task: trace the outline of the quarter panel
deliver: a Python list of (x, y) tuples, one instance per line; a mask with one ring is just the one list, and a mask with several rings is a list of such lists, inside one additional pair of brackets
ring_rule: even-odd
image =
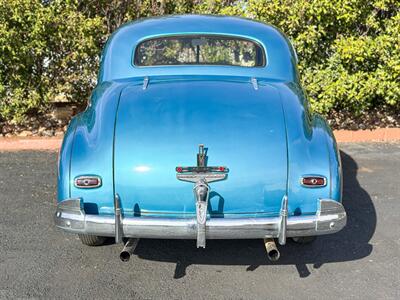
[[(72, 152), (70, 185), (72, 198), (82, 197), (85, 205), (85, 212), (93, 214), (97, 214), (104, 206), (108, 207), (112, 206), (114, 197), (113, 172), (113, 150), (115, 114), (117, 109), (120, 93), (124, 85), (116, 82), (105, 82), (97, 87), (92, 94), (91, 103), (85, 112), (80, 115), (76, 129), (74, 142)], [(101, 177), (102, 184), (99, 188), (87, 189), (76, 188), (73, 182), (75, 178), (83, 175), (97, 175)]]
[(71, 121), (64, 136), (58, 159), (58, 175), (57, 198), (58, 202), (68, 198), (70, 198), (70, 170), (71, 154), (72, 150), (75, 131), (77, 123), (78, 118), (76, 115)]
[[(298, 214), (314, 214), (318, 208), (318, 199), (328, 199), (332, 197), (331, 188), (335, 189), (336, 194), (337, 180), (337, 176), (331, 173), (333, 169), (331, 159), (332, 145), (327, 143), (327, 137), (330, 138), (326, 124), (321, 118), (309, 116), (307, 109), (307, 101), (300, 87), (293, 83), (287, 83), (283, 84), (277, 83), (275, 85), (279, 89), (281, 96), (286, 118), (286, 123), (288, 143), (288, 158), (289, 162), (288, 175), (288, 201), (290, 209), (294, 210)], [(302, 186), (300, 182), (302, 175), (321, 175), (327, 178), (327, 184), (325, 187), (311, 188)]]
[(327, 146), (329, 152), (330, 166), (331, 175), (330, 198), (339, 202), (343, 201), (342, 200), (343, 184), (343, 180), (342, 167), (340, 153), (336, 140), (331, 129), (327, 123), (325, 119), (321, 118), (321, 127), (325, 127), (325, 134)]

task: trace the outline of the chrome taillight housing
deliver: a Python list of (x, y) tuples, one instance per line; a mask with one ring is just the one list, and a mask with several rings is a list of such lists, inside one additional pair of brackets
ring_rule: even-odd
[(326, 177), (322, 176), (305, 176), (301, 178), (301, 182), (302, 186), (309, 187), (322, 187), (326, 186), (327, 182)]
[(100, 177), (98, 176), (80, 176), (75, 178), (74, 183), (75, 187), (80, 188), (96, 188), (101, 186), (102, 182)]

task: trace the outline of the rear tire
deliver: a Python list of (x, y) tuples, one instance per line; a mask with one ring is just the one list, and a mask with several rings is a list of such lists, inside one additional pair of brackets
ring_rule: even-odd
[(313, 243), (316, 239), (316, 236), (305, 236), (303, 237), (292, 237), (292, 239), (295, 243), (302, 244), (309, 244)]
[(79, 238), (84, 245), (91, 246), (100, 246), (104, 244), (106, 240), (106, 238), (104, 237), (92, 235), (82, 234), (78, 234)]

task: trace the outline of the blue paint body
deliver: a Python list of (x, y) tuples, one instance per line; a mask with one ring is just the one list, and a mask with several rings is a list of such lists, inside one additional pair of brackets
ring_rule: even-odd
[[(116, 193), (120, 196), (123, 213), (128, 216), (149, 216), (191, 217), (196, 213), (192, 185), (176, 179), (175, 167), (179, 165), (196, 165), (197, 146), (202, 143), (208, 147), (209, 165), (227, 165), (230, 170), (227, 180), (211, 184), (209, 213), (211, 217), (255, 217), (276, 216), (279, 212), (282, 196), (289, 195), (289, 215), (316, 214), (318, 199), (329, 198), (341, 202), (341, 168), (336, 143), (331, 131), (323, 118), (308, 113), (308, 104), (298, 80), (295, 55), (289, 42), (278, 30), (265, 24), (238, 18), (191, 15), (167, 17), (143, 20), (124, 25), (113, 34), (104, 49), (98, 84), (93, 92), (88, 109), (73, 119), (64, 138), (59, 164), (58, 201), (81, 196), (85, 204), (85, 211), (90, 214), (113, 214), (113, 198)], [(153, 36), (192, 34), (197, 33), (231, 35), (255, 40), (263, 46), (267, 56), (267, 66), (254, 68), (222, 66), (176, 66), (136, 67), (132, 64), (135, 47), (141, 41)], [(73, 186), (73, 179), (82, 175), (99, 175), (102, 179), (102, 186), (94, 189), (79, 189)], [(327, 177), (327, 186), (319, 188), (306, 188), (300, 185), (300, 178), (305, 175), (321, 175)], [(146, 90), (142, 88), (145, 75), (151, 80)], [(251, 77), (257, 78), (258, 90), (251, 83)]]

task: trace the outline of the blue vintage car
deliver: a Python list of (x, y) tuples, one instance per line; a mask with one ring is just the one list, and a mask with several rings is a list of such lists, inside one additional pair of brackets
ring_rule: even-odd
[(116, 242), (128, 241), (120, 257), (126, 261), (140, 238), (195, 239), (198, 247), (206, 247), (206, 239), (263, 239), (270, 259), (275, 260), (280, 257), (274, 238), (283, 246), (289, 236), (298, 242), (308, 242), (318, 235), (335, 233), (346, 225), (346, 213), (341, 203), (342, 185), (341, 163), (335, 139), (325, 120), (318, 115), (310, 113), (307, 99), (298, 79), (296, 54), (291, 44), (279, 30), (266, 24), (241, 18), (191, 15), (184, 15), (147, 19), (129, 23), (118, 29), (109, 39), (103, 52), (98, 81), (86, 110), (72, 119), (65, 136), (59, 158), (58, 203), (55, 215), (56, 226), (68, 232), (77, 234), (85, 245), (99, 245), (108, 237), (115, 237)]

